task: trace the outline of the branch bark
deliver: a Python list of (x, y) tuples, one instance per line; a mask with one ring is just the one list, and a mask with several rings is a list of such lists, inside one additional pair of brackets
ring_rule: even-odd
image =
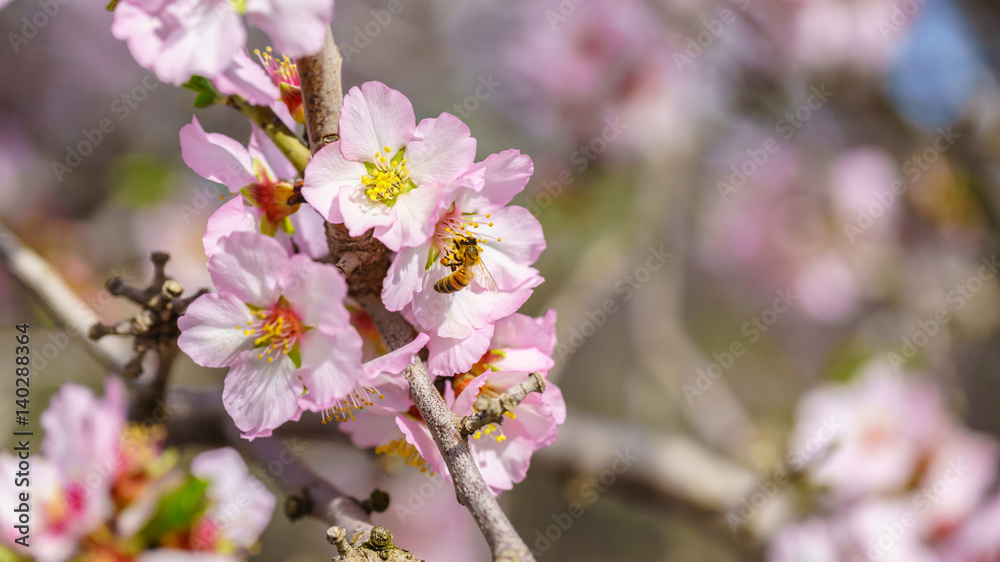
[(226, 105), (233, 107), (260, 127), (296, 169), (300, 175), (304, 175), (305, 169), (311, 157), (310, 151), (293, 131), (286, 126), (270, 108), (252, 105), (240, 96), (230, 95), (225, 98)]
[(121, 372), (132, 356), (131, 346), (125, 341), (111, 341), (94, 342), (85, 337), (90, 327), (99, 321), (97, 314), (73, 292), (60, 275), (48, 262), (28, 247), (0, 222), (0, 261), (19, 283), (23, 287), (30, 292), (56, 325), (81, 344), (87, 353), (103, 368), (109, 371)]
[(469, 435), (476, 434), (481, 428), (494, 423), (502, 423), (504, 414), (510, 413), (532, 392), (544, 393), (546, 386), (545, 379), (538, 373), (530, 373), (527, 380), (511, 388), (496, 398), (491, 398), (484, 395), (478, 396), (474, 404), (476, 412), (459, 420), (458, 425), (461, 436), (467, 439)]

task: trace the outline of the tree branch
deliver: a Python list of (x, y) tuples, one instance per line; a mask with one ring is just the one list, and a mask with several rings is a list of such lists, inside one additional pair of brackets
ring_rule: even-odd
[(0, 223), (0, 261), (21, 285), (32, 294), (54, 323), (82, 345), (87, 353), (107, 371), (122, 372), (132, 353), (129, 345), (123, 341), (111, 341), (93, 342), (86, 337), (89, 328), (99, 321), (97, 314), (75, 294), (51, 265), (35, 252), (24, 245), (4, 224)]
[(296, 63), (298, 68), (305, 112), (306, 129), (311, 150), (313, 154), (329, 143), (339, 140), (339, 118), (343, 100), (341, 73), (342, 59), (331, 32), (328, 28), (323, 51), (316, 55), (297, 59)]
[(492, 398), (484, 395), (478, 396), (474, 404), (476, 412), (459, 420), (457, 424), (461, 436), (467, 439), (469, 435), (476, 434), (481, 428), (494, 423), (502, 423), (504, 414), (512, 412), (531, 392), (544, 393), (546, 386), (546, 380), (538, 373), (534, 372), (529, 374), (528, 380), (527, 380), (511, 388), (496, 398)]

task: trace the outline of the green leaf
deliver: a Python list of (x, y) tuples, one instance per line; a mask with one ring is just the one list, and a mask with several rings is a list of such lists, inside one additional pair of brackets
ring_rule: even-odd
[(183, 485), (161, 497), (155, 513), (140, 534), (148, 544), (158, 544), (162, 537), (170, 532), (189, 529), (197, 518), (203, 513), (208, 504), (206, 493), (209, 483), (204, 480), (191, 476)]
[(201, 92), (196, 95), (194, 102), (194, 106), (197, 108), (202, 108), (209, 107), (215, 104), (216, 99), (213, 95), (206, 92)]
[(300, 347), (298, 343), (296, 343), (289, 352), (288, 356), (293, 362), (296, 368), (301, 368), (302, 361), (301, 356)]
[(377, 166), (373, 163), (369, 162), (365, 162), (364, 164), (366, 168), (367, 172), (369, 176), (373, 176), (378, 170)]
[(116, 7), (119, 0), (111, 0), (106, 6), (106, 10), (110, 12), (114, 11)]

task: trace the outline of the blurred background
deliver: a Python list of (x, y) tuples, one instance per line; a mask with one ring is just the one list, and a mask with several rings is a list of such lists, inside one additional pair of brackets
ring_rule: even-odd
[[(557, 444), (536, 454), (526, 480), (500, 499), (517, 528), (542, 560), (793, 561), (883, 560), (984, 562), (1000, 560), (1000, 502), (996, 490), (1000, 381), (1000, 288), (996, 253), (1000, 237), (1000, 88), (997, 81), (1000, 7), (976, 0), (478, 0), (429, 2), (337, 0), (334, 35), (344, 57), (344, 88), (377, 79), (408, 95), (420, 119), (448, 111), (464, 119), (479, 142), (479, 157), (516, 147), (535, 161), (535, 175), (518, 201), (542, 221), (549, 247), (536, 265), (546, 279), (522, 311), (537, 316), (554, 307), (560, 343), (550, 377), (562, 387), (570, 412)], [(152, 249), (171, 253), (168, 272), (188, 288), (210, 287), (200, 238), (223, 190), (190, 172), (181, 159), (177, 132), (195, 113), (206, 129), (247, 141), (246, 119), (223, 107), (195, 110), (192, 92), (158, 83), (110, 33), (111, 17), (98, 3), (69, 2), (32, 33), (24, 25), (43, 7), (33, 0), (17, 0), (0, 13), (6, 44), (0, 52), (0, 218), (21, 240), (44, 256), (107, 323), (136, 312), (102, 288), (112, 274), (143, 285)], [(431, 560), (485, 560), (485, 543), (450, 489), (350, 445), (330, 427), (329, 436), (309, 441), (302, 457), (345, 489), (362, 496), (378, 484), (414, 510), (379, 515), (400, 529), (396, 542)], [(319, 521), (289, 522), (276, 513), (255, 560), (315, 560), (332, 554)], [(11, 277), (0, 270), (0, 336), (8, 340), (14, 323), (30, 322), (37, 341), (59, 341), (59, 332)], [(68, 379), (98, 386), (105, 372), (74, 343), (36, 370), (36, 402)], [(176, 370), (177, 384), (220, 389), (223, 372), (198, 368), (185, 357)], [(0, 428), (8, 436), (12, 417), (3, 410)]]

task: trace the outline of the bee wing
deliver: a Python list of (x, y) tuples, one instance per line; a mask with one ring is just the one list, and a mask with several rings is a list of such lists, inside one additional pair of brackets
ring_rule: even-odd
[(475, 273), (476, 278), (480, 284), (490, 292), (494, 296), (499, 295), (499, 290), (493, 277), (482, 260), (481, 260), (470, 269)]

